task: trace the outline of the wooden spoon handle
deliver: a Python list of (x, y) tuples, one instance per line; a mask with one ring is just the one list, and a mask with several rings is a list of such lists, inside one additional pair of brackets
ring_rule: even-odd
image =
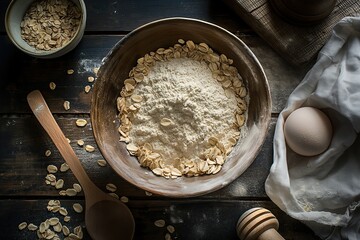
[(55, 120), (48, 107), (40, 91), (36, 90), (28, 94), (27, 99), (28, 103), (34, 114), (42, 126), (48, 134), (67, 163), (77, 179), (80, 183), (84, 189), (85, 194), (86, 193), (85, 189), (92, 187), (91, 185), (95, 186), (91, 181), (86, 173), (74, 151), (68, 142), (62, 131)]

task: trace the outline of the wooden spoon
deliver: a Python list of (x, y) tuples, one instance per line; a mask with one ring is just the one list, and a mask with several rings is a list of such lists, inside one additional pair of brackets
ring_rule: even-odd
[(86, 206), (85, 217), (85, 222), (87, 230), (91, 237), (95, 240), (132, 239), (135, 228), (135, 223), (131, 212), (125, 204), (103, 192), (92, 182), (86, 173), (74, 151), (71, 147), (51, 113), (40, 91), (36, 90), (28, 94), (27, 99), (29, 105), (38, 120), (50, 137), (67, 163), (82, 187), (85, 195), (85, 202)]

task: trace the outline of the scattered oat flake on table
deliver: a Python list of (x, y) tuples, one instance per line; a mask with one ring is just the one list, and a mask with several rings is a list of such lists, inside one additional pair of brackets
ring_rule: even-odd
[(120, 199), (120, 201), (122, 201), (124, 203), (128, 203), (129, 201), (128, 197), (124, 196), (123, 195)]
[(154, 222), (154, 224), (155, 226), (160, 227), (164, 227), (165, 225), (165, 220), (161, 219), (157, 220)]
[(51, 217), (53, 218), (48, 219), (49, 224), (52, 226), (54, 226), (58, 224), (59, 222), (59, 218), (55, 217)]
[(111, 192), (115, 192), (117, 189), (116, 185), (112, 184), (113, 183), (109, 183), (107, 184), (106, 185), (106, 189)]
[(34, 225), (36, 224), (30, 223), (28, 226), (28, 230), (30, 231), (34, 231), (38, 229), (38, 226)]
[(57, 189), (59, 189), (63, 188), (64, 184), (64, 180), (62, 179), (58, 179), (55, 185), (56, 190)]
[(90, 85), (86, 85), (84, 88), (85, 93), (89, 93), (91, 89), (91, 86)]
[(56, 182), (56, 176), (53, 174), (47, 174), (45, 178), (47, 180), (51, 183), (54, 182)]
[(79, 213), (83, 212), (83, 208), (81, 204), (77, 203), (74, 203), (73, 206), (74, 211), (78, 213)]
[(59, 190), (59, 195), (62, 196), (66, 196), (67, 194), (66, 195), (66, 190), (61, 190), (60, 192)]
[(60, 209), (61, 204), (59, 200), (49, 200), (47, 208), (49, 210), (47, 211), (56, 212)]
[(56, 86), (57, 85), (53, 82), (51, 82), (49, 83), (49, 87), (51, 90), (55, 90)]
[(62, 165), (61, 163), (60, 170), (61, 172), (65, 172), (70, 169), (69, 168), (69, 167), (67, 163), (63, 163)]
[(70, 233), (66, 239), (67, 240), (72, 239), (70, 240), (77, 239), (82, 239), (80, 237), (73, 233)]
[(102, 159), (98, 160), (97, 161), (98, 165), (102, 167), (106, 166), (107, 164), (106, 160)]
[(58, 170), (58, 168), (54, 165), (48, 165), (47, 168), (48, 173), (56, 173)]
[[(67, 226), (63, 226), (63, 229), (62, 230), (64, 235), (67, 236), (70, 234), (70, 231), (68, 227)], [(65, 222), (65, 217), (64, 220)]]
[(172, 240), (172, 238), (170, 234), (171, 233), (166, 233), (165, 236), (165, 240)]
[(87, 125), (87, 120), (83, 119), (77, 119), (76, 122), (76, 126), (81, 127), (83, 127)]
[(75, 184), (74, 182), (73, 187), (76, 191), (77, 193), (78, 191), (78, 193), (82, 191), (82, 188), (80, 184), (76, 183)]
[(81, 139), (77, 141), (78, 146), (83, 147), (84, 143), (85, 142)]
[(94, 152), (95, 150), (95, 148), (94, 147), (90, 145), (86, 145), (85, 148), (86, 151), (89, 152)]
[(153, 194), (151, 192), (145, 191), (145, 195), (148, 196), (152, 196)]
[(18, 225), (18, 229), (21, 230), (25, 229), (27, 227), (27, 223), (25, 222), (23, 222)]
[(70, 75), (74, 73), (74, 70), (72, 69), (68, 69), (67, 71), (67, 75), (68, 74)]
[(94, 82), (95, 78), (91, 76), (88, 77), (88, 82), (90, 83)]
[(168, 225), (167, 228), (168, 232), (172, 234), (173, 233), (175, 232), (175, 227), (171, 225)]
[(39, 228), (40, 233), (44, 233), (49, 227), (49, 224), (45, 222), (41, 222)]
[(64, 101), (63, 106), (66, 111), (68, 111), (70, 108), (70, 102), (68, 101)]
[(69, 196), (76, 196), (77, 195), (77, 191), (73, 188), (70, 188), (66, 189), (66, 195)]
[(68, 215), (68, 211), (63, 207), (60, 207), (59, 212), (60, 214), (64, 216)]
[(74, 228), (74, 233), (78, 238), (82, 239), (83, 237), (82, 227), (80, 226), (78, 226)]
[(50, 150), (46, 150), (45, 152), (45, 156), (48, 157), (51, 155), (51, 151)]
[(63, 226), (62, 226), (61, 222), (58, 222), (57, 224), (53, 226), (54, 231), (58, 233), (62, 232), (62, 230)]
[(117, 199), (119, 199), (119, 197), (116, 193), (112, 192), (108, 193), (109, 195)]

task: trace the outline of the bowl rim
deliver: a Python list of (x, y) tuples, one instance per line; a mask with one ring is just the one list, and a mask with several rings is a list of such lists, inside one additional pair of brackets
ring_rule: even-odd
[[(67, 0), (74, 3), (77, 2), (79, 3), (81, 12), (81, 16), (80, 23), (74, 36), (62, 47), (47, 51), (43, 50), (37, 50), (33, 47), (34, 51), (30, 51), (22, 47), (22, 45), (18, 43), (13, 36), (13, 30), (9, 26), (10, 18), (10, 14), (13, 8), (13, 6), (17, 0), (12, 0), (9, 4), (6, 10), (5, 15), (5, 26), (6, 32), (8, 36), (11, 41), (18, 49), (27, 54), (36, 57), (40, 58), (53, 57), (51, 56), (57, 57), (65, 54), (73, 49), (80, 41), (84, 32), (86, 24), (87, 14), (86, 6), (84, 0)], [(29, 7), (35, 1), (37, 0), (33, 0), (29, 3)], [(79, 36), (81, 37), (76, 43), (75, 39)], [(64, 51), (64, 54), (57, 55), (57, 53), (61, 52)], [(68, 46), (74, 43), (74, 46), (70, 47)]]
[[(139, 31), (151, 25), (169, 21), (185, 21), (196, 22), (213, 27), (228, 34), (240, 43), (244, 48), (244, 49), (257, 67), (263, 77), (263, 81), (265, 92), (265, 97), (267, 100), (266, 108), (270, 110), (266, 114), (262, 115), (263, 121), (263, 128), (267, 130), (266, 132), (260, 132), (259, 139), (259, 146), (254, 153), (251, 160), (245, 170), (226, 179), (226, 181), (214, 187), (207, 189), (203, 189), (199, 191), (187, 192), (180, 195), (174, 192), (164, 191), (160, 189), (153, 189), (139, 184), (126, 174), (121, 174), (116, 170), (117, 168), (112, 161), (107, 161), (116, 174), (128, 182), (137, 187), (146, 191), (154, 193), (162, 196), (180, 198), (194, 197), (203, 195), (221, 189), (232, 182), (246, 171), (256, 158), (262, 148), (261, 148), (266, 138), (271, 120), (272, 102), (269, 84), (264, 69), (255, 55), (247, 45), (239, 38), (234, 34), (227, 30), (215, 24), (203, 20), (183, 17), (171, 17), (169, 18), (164, 18), (149, 22), (138, 27), (119, 40), (102, 60), (98, 74), (100, 77), (102, 67), (107, 63), (115, 52), (131, 37)], [(102, 144), (99, 137), (101, 133), (94, 122), (98, 113), (96, 113), (95, 108), (97, 101), (98, 82), (96, 81), (93, 88), (93, 92), (91, 100), (90, 118), (92, 125), (93, 134), (100, 151), (105, 159), (112, 159), (108, 153), (102, 149)], [(163, 179), (168, 181), (167, 179)]]

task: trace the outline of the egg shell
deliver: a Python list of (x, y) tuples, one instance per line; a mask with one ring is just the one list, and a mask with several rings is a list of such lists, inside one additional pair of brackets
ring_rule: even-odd
[(284, 128), (285, 139), (287, 144), (292, 150), (298, 154), (305, 156), (314, 156), (323, 153), (329, 146), (331, 142), (332, 136), (332, 126), (330, 120), (325, 113), (316, 108), (310, 107), (302, 107), (292, 112), (285, 121)]

